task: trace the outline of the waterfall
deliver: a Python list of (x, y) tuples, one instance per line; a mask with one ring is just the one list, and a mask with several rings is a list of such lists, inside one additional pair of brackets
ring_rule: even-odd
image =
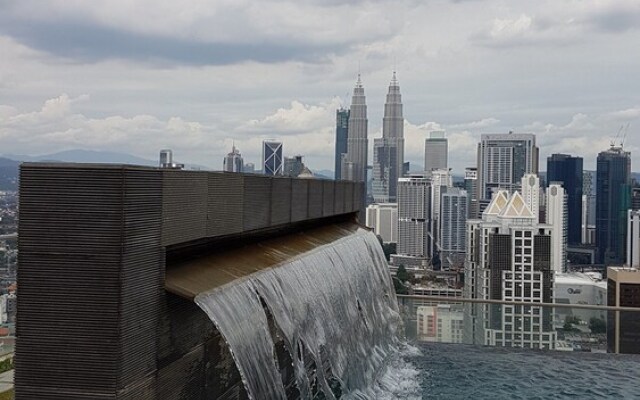
[[(248, 395), (254, 399), (286, 399), (288, 394), (281, 375), (284, 365), (280, 365), (276, 353), (276, 343), (282, 341), (289, 355), (287, 360), (292, 363), (299, 398), (308, 399), (321, 392), (325, 398), (346, 397), (367, 397), (367, 391), (384, 370), (385, 361), (395, 350), (398, 343), (397, 333), (399, 317), (395, 295), (384, 255), (375, 234), (363, 229), (359, 229), (349, 235), (272, 268), (267, 269), (198, 295), (194, 300), (207, 313), (227, 342), (243, 380)], [(264, 251), (278, 251), (274, 248)]]

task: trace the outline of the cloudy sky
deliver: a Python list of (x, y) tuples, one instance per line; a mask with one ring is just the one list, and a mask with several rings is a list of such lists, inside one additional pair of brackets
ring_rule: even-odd
[(516, 131), (536, 133), (542, 157), (557, 151), (585, 156), (585, 167), (594, 167), (597, 152), (605, 149), (621, 127), (630, 124), (625, 145), (634, 155), (640, 153), (640, 1), (636, 0), (415, 0), (411, 1), (305, 0), (186, 0), (178, 1), (140, 0), (0, 0), (0, 153), (36, 155), (77, 148), (118, 151), (156, 160), (160, 148), (173, 148), (176, 160), (219, 169), (234, 140), (247, 161), (259, 162), (262, 138), (283, 139), (286, 155), (303, 154), (310, 169), (333, 169), (335, 108), (348, 104), (358, 69), (362, 75), (368, 102), (370, 139), (380, 136), (384, 98), (393, 68), (397, 70), (403, 97), (408, 161), (422, 165), (424, 139), (430, 130), (444, 129), (449, 137), (451, 166), (458, 172), (475, 162), (475, 147), (481, 133)]

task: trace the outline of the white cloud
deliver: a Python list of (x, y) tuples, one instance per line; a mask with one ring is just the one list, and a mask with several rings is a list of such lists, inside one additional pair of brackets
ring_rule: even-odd
[(403, 25), (394, 9), (405, 9), (404, 5), (387, 2), (367, 2), (326, 4), (322, 2), (303, 2), (262, 0), (258, 2), (245, 0), (186, 0), (179, 2), (159, 2), (151, 0), (140, 0), (133, 2), (126, 0), (66, 1), (57, 0), (25, 0), (6, 6), (4, 12), (16, 19), (20, 18), (35, 23), (52, 23), (52, 14), (61, 23), (79, 23), (97, 26), (124, 32), (169, 38), (178, 38), (213, 43), (246, 43), (284, 41), (298, 43), (335, 45), (369, 40), (391, 35)]
[(304, 133), (331, 126), (335, 123), (335, 110), (341, 106), (342, 102), (339, 98), (335, 97), (330, 101), (316, 105), (305, 104), (296, 100), (292, 101), (289, 108), (280, 108), (274, 113), (258, 120), (251, 120), (239, 129), (254, 132), (270, 132), (276, 136), (291, 133)]
[(609, 116), (615, 119), (627, 120), (628, 119), (636, 119), (640, 118), (640, 107), (633, 107), (635, 108), (630, 108), (623, 110), (613, 112), (609, 114)]
[[(324, 1), (187, 0), (181, 3), (119, 0), (90, 2), (25, 0), (0, 4), (0, 134), (1, 151), (35, 154), (74, 147), (122, 150), (155, 159), (158, 148), (171, 147), (181, 161), (218, 167), (234, 139), (247, 161), (259, 161), (261, 139), (273, 136), (284, 140), (286, 154), (303, 153), (312, 169), (332, 168), (336, 97), (347, 99), (360, 64), (367, 94), (370, 140), (379, 136), (384, 98), (393, 66), (399, 70), (406, 119), (407, 155), (413, 163), (422, 164), (424, 140), (429, 130), (445, 129), (450, 140), (451, 161), (457, 173), (475, 160), (475, 148), (481, 132), (507, 130), (536, 132), (544, 156), (555, 151), (585, 152), (585, 165), (621, 126), (629, 122), (628, 147), (637, 148), (640, 82), (637, 78), (640, 62), (634, 45), (640, 41), (636, 17), (637, 0), (559, 2), (555, 1), (493, 0), (456, 2)], [(88, 60), (44, 50), (6, 28), (5, 21), (19, 25), (19, 32), (55, 27), (84, 25), (125, 37), (151, 35), (159, 47), (169, 41), (232, 43), (229, 52), (241, 51), (234, 43), (248, 43), (260, 49), (272, 43), (301, 44), (291, 55), (271, 62), (249, 61), (241, 57), (230, 64), (169, 64), (155, 59), (127, 57)], [(311, 47), (319, 49), (319, 57), (303, 58), (294, 53)], [(114, 42), (92, 42), (92, 37), (76, 36), (97, 47), (115, 46)]]
[(513, 38), (522, 37), (531, 32), (532, 28), (532, 17), (524, 14), (515, 19), (503, 19), (495, 18), (493, 21), (489, 34), (491, 38), (499, 40), (509, 40)]
[(467, 122), (469, 123), (456, 124), (450, 125), (449, 128), (458, 129), (480, 129), (489, 127), (494, 126), (500, 123), (499, 119), (491, 117), (487, 117), (477, 121)]
[[(622, 116), (620, 111), (609, 112), (596, 115), (591, 115), (580, 113), (573, 115), (570, 121), (565, 124), (559, 124), (537, 122), (524, 126), (522, 130), (537, 133), (537, 142), (541, 150), (540, 159), (541, 170), (546, 168), (546, 156), (555, 153), (567, 153), (583, 157), (585, 168), (595, 169), (595, 162), (598, 153), (607, 149), (613, 140), (618, 145), (625, 131), (625, 123), (629, 119), (622, 109)], [(625, 148), (633, 153), (640, 151), (640, 139), (634, 133), (637, 128), (628, 128), (625, 144)]]
[(11, 107), (1, 106), (0, 110), (4, 116), (0, 121), (0, 139), (3, 144), (3, 153), (47, 153), (76, 148), (119, 151), (141, 156), (154, 158), (159, 149), (168, 145), (180, 151), (198, 152), (218, 147), (222, 142), (210, 139), (210, 134), (216, 132), (211, 128), (205, 128), (201, 124), (184, 120), (178, 117), (162, 120), (150, 115), (135, 115), (130, 117), (110, 116), (103, 118), (90, 118), (73, 111), (74, 104), (86, 100), (87, 96), (70, 97), (64, 94), (55, 98), (46, 100), (39, 111), (21, 112)]

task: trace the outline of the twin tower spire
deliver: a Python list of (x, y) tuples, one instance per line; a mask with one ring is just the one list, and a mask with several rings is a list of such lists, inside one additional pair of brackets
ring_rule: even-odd
[[(397, 180), (406, 173), (404, 166), (404, 121), (399, 83), (394, 70), (389, 87), (384, 107), (383, 128), (383, 137), (374, 139), (373, 185), (372, 191), (375, 203), (396, 202)], [(367, 163), (368, 157), (368, 124), (366, 100), (360, 74), (354, 87), (348, 123), (347, 153), (343, 155), (341, 165), (342, 179), (366, 182)]]

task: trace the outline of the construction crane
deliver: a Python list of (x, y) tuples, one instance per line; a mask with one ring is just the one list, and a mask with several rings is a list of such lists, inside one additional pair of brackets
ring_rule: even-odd
[(628, 122), (624, 130), (624, 132), (622, 138), (620, 142), (620, 147), (623, 148), (627, 137), (628, 129), (630, 125), (630, 122)]
[(620, 134), (624, 127), (625, 126), (621, 125), (618, 131), (615, 136), (611, 139), (610, 144), (611, 148), (614, 148), (617, 141), (620, 135)]

